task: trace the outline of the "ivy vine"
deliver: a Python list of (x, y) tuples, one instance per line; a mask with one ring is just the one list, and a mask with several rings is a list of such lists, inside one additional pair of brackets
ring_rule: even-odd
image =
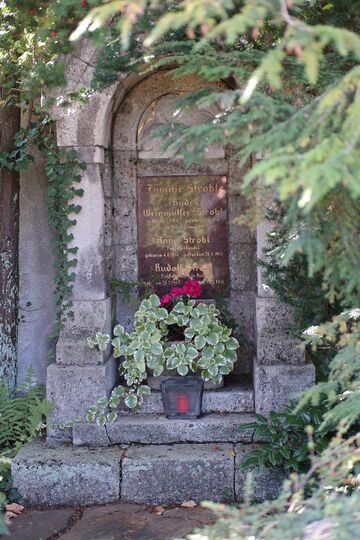
[(20, 130), (17, 134), (13, 152), (0, 152), (0, 166), (12, 170), (24, 170), (34, 158), (31, 153), (32, 147), (36, 147), (45, 157), (45, 172), (49, 183), (46, 195), (46, 203), (51, 226), (53, 232), (52, 241), (52, 250), (55, 262), (54, 292), (56, 303), (55, 325), (50, 339), (57, 339), (67, 317), (73, 317), (72, 302), (73, 283), (75, 278), (75, 272), (73, 271), (77, 264), (76, 255), (79, 249), (72, 244), (74, 237), (70, 229), (76, 224), (75, 215), (80, 212), (81, 206), (75, 203), (74, 198), (83, 196), (83, 190), (77, 185), (82, 181), (80, 172), (86, 168), (85, 164), (79, 160), (77, 153), (73, 150), (60, 149), (56, 145), (54, 133), (54, 124), (49, 116), (44, 116), (33, 121), (28, 128)]

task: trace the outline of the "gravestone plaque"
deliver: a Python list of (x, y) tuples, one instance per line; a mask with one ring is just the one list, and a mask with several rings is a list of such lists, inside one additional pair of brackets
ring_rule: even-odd
[(197, 279), (203, 286), (202, 298), (211, 298), (217, 294), (226, 292), (229, 285), (228, 197), (227, 176), (173, 176), (169, 177), (137, 177), (138, 203), (139, 280), (155, 284), (155, 293), (164, 294), (173, 287), (181, 285), (188, 278)]

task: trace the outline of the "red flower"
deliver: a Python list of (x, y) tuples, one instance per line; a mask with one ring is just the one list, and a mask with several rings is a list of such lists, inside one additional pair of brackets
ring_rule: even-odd
[(173, 298), (170, 294), (166, 294), (162, 296), (160, 300), (160, 303), (162, 307), (164, 306), (173, 300)]
[(198, 281), (189, 279), (190, 280), (186, 281), (183, 287), (183, 293), (195, 298), (199, 297), (202, 291), (202, 287)]
[(177, 287), (176, 287), (172, 289), (170, 294), (171, 294), (172, 297), (175, 298), (179, 296), (184, 294), (184, 292), (183, 288)]

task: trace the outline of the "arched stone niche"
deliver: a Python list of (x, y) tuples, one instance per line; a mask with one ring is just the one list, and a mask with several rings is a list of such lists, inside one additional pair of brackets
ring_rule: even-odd
[[(47, 397), (55, 404), (48, 425), (48, 442), (72, 440), (72, 429), (60, 430), (57, 425), (80, 414), (83, 419), (88, 406), (110, 391), (116, 382), (117, 362), (110, 356), (110, 349), (104, 352), (87, 348), (87, 337), (99, 331), (109, 333), (116, 319), (130, 326), (136, 306), (110, 295), (107, 278), (116, 276), (127, 281), (136, 281), (138, 277), (136, 199), (136, 176), (226, 175), (229, 183), (229, 226), (230, 310), (247, 338), (248, 348), (242, 351), (237, 370), (247, 373), (252, 366), (256, 412), (282, 409), (291, 396), (314, 381), (314, 366), (305, 363), (305, 356), (289, 333), (289, 310), (279, 304), (272, 291), (264, 286), (261, 271), (255, 264), (255, 246), (259, 258), (265, 245), (269, 223), (260, 223), (255, 234), (233, 222), (243, 213), (248, 203), (233, 189), (240, 183), (244, 173), (230, 157), (228, 149), (210, 149), (204, 165), (185, 168), (181, 160), (172, 160), (158, 154), (158, 147), (150, 146), (143, 140), (143, 133), (153, 129), (152, 125), (166, 120), (172, 113), (173, 97), (201, 87), (204, 83), (194, 76), (177, 80), (172, 78), (169, 72), (161, 71), (148, 76), (130, 75), (120, 77), (117, 83), (99, 93), (94, 93), (86, 104), (54, 109), (58, 147), (76, 150), (88, 167), (80, 175), (84, 196), (76, 202), (82, 207), (72, 231), (74, 245), (78, 247), (76, 274), (73, 290), (73, 319), (66, 321), (56, 346), (56, 361), (47, 368), (46, 383)], [(34, 231), (32, 205), (39, 211), (39, 204), (29, 186), (37, 183), (30, 170), (22, 175), (20, 202), (20, 300), (24, 305), (33, 300), (33, 289), (39, 289), (36, 326), (22, 323), (19, 332), (19, 369), (24, 371), (28, 364), (39, 362), (39, 330), (55, 316), (50, 285), (44, 310), (44, 276), (33, 272), (31, 267)], [(94, 72), (97, 50), (84, 39), (67, 61), (68, 92), (88, 85)], [(46, 363), (46, 337), (45, 333), (41, 350), (43, 367)], [(48, 250), (35, 255), (41, 257), (49, 268)], [(29, 355), (29, 340), (37, 345)], [(95, 425), (92, 444), (98, 445)], [(214, 115), (216, 111), (208, 110), (197, 114)], [(50, 284), (52, 271), (44, 272)], [(160, 114), (152, 114), (160, 105)], [(29, 271), (33, 282), (28, 284)]]
[[(128, 282), (138, 281), (139, 271), (139, 247), (137, 183), (139, 178), (154, 177), (191, 177), (226, 178), (228, 183), (227, 223), (228, 229), (228, 249), (221, 264), (229, 268), (229, 286), (228, 306), (247, 342), (247, 346), (241, 349), (236, 370), (239, 373), (250, 373), (254, 351), (254, 324), (256, 271), (254, 234), (247, 228), (233, 223), (243, 213), (249, 203), (235, 190), (245, 171), (240, 171), (235, 161), (230, 159), (229, 151), (219, 145), (208, 146), (206, 162), (201, 166), (186, 167), (182, 159), (174, 159), (170, 152), (161, 150), (162, 140), (147, 137), (161, 125), (176, 120), (188, 125), (193, 125), (214, 120), (219, 111), (214, 106), (207, 109), (187, 111), (181, 115), (176, 107), (179, 96), (208, 85), (197, 77), (185, 77), (179, 80), (172, 77), (171, 72), (163, 71), (154, 74), (141, 81), (128, 92), (115, 115), (112, 134), (113, 174), (113, 184), (114, 190), (112, 201), (108, 201), (108, 212), (112, 222), (112, 249), (108, 250), (110, 260), (113, 255), (113, 264), (109, 263), (108, 267), (115, 277)], [(126, 302), (118, 295), (116, 303), (116, 319), (127, 328), (131, 328), (136, 304)], [(179, 234), (181, 234), (181, 223), (179, 223)], [(222, 82), (215, 86), (225, 86)]]

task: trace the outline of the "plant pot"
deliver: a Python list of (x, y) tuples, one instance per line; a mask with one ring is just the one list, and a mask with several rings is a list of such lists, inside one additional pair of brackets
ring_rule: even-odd
[(164, 408), (164, 413), (167, 418), (178, 419), (186, 419), (197, 418), (201, 416), (202, 398), (204, 382), (200, 377), (192, 376), (185, 377), (172, 377), (167, 379), (161, 384), (162, 396)]

